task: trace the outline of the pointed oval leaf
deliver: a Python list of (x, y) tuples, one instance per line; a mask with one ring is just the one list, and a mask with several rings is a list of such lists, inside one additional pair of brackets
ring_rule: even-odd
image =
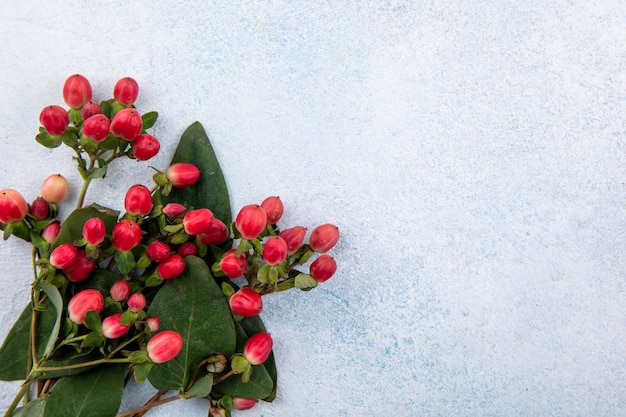
[(186, 268), (180, 276), (166, 282), (156, 295), (148, 311), (149, 316), (155, 315), (161, 319), (161, 330), (170, 329), (180, 333), (184, 341), (182, 351), (173, 360), (160, 364), (155, 364), (148, 377), (151, 384), (156, 388), (162, 390), (184, 390), (188, 386), (194, 370), (198, 363), (212, 352), (220, 352), (228, 357), (234, 353), (236, 341), (235, 329), (230, 309), (226, 300), (211, 274), (207, 265), (202, 259), (192, 256), (185, 257)]
[(13, 415), (13, 417), (43, 417), (45, 409), (47, 403), (45, 398), (41, 397), (28, 402), (25, 406), (18, 408)]

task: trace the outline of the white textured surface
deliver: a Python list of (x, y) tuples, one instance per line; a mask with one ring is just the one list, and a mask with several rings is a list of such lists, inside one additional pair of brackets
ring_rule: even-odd
[[(626, 4), (622, 1), (363, 1), (313, 2), (277, 0), (273, 1), (121, 2), (3, 2), (0, 6), (0, 152), (0, 188), (16, 188), (32, 200), (46, 175), (59, 172), (77, 181), (69, 150), (48, 151), (34, 142), (41, 107), (62, 102), (61, 85), (68, 75), (78, 72), (90, 78), (97, 98), (109, 98), (114, 81), (129, 74), (140, 82), (139, 109), (160, 111), (161, 118), (154, 131), (163, 143), (161, 155), (149, 165), (165, 168), (183, 128), (198, 119), (207, 129), (224, 170), (235, 208), (277, 193), (288, 208), (283, 225), (336, 223), (344, 235), (334, 251), (340, 269), (333, 279), (311, 293), (292, 292), (268, 297), (263, 317), (275, 339), (280, 382), (277, 400), (240, 415), (269, 417), (418, 415), (499, 416), (623, 416), (626, 399), (626, 268), (625, 164), (626, 126)], [(4, 337), (24, 303), (31, 276), (28, 245), (12, 240), (0, 243), (0, 337)], [(123, 188), (137, 182), (148, 183), (152, 171), (145, 165), (122, 161), (104, 182), (95, 182), (87, 199), (120, 208)], [(202, 401), (176, 402), (149, 415), (206, 416)], [(18, 385), (0, 382), (0, 404), (5, 408)], [(143, 402), (126, 397), (126, 407)]]

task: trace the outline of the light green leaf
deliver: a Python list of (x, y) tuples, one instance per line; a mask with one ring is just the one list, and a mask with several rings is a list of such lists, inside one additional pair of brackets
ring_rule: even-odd
[(54, 307), (56, 315), (55, 316), (55, 323), (48, 337), (48, 341), (45, 349), (43, 353), (43, 357), (48, 357), (52, 352), (55, 346), (55, 343), (59, 333), (63, 312), (63, 300), (58, 290), (55, 286), (49, 284), (41, 283), (41, 287)]
[(151, 111), (142, 115), (142, 121), (143, 129), (144, 131), (152, 127), (156, 122), (158, 118), (158, 113), (155, 111)]
[(45, 409), (47, 402), (44, 397), (40, 397), (29, 402), (24, 406), (19, 408), (14, 412), (13, 417), (43, 417)]

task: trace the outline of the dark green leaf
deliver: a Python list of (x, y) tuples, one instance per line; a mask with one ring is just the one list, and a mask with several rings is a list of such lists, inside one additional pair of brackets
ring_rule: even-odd
[(100, 314), (95, 310), (91, 310), (86, 313), (84, 323), (87, 328), (94, 331), (98, 331), (101, 330), (101, 321)]
[(227, 225), (231, 223), (232, 217), (229, 196), (224, 176), (205, 130), (199, 122), (195, 122), (183, 133), (171, 163), (183, 162), (195, 164), (201, 172), (199, 180), (194, 185), (183, 188), (174, 188), (168, 196), (163, 196), (163, 205), (172, 202), (178, 202), (188, 208), (209, 208), (213, 214)]
[(41, 397), (29, 402), (24, 406), (17, 409), (13, 415), (13, 417), (43, 417), (45, 409), (47, 403), (45, 398)]
[(212, 352), (219, 352), (227, 356), (234, 354), (236, 341), (235, 329), (230, 309), (226, 300), (204, 261), (194, 256), (185, 257), (186, 269), (179, 277), (169, 280), (161, 288), (155, 297), (148, 312), (149, 316), (155, 315), (161, 318), (161, 329), (171, 329), (180, 333), (184, 342), (182, 352), (171, 361), (155, 365), (149, 375), (150, 383), (158, 389), (185, 390), (198, 363)]
[(43, 133), (39, 133), (36, 137), (36, 141), (40, 144), (47, 148), (51, 148), (49, 149), (55, 148), (61, 145), (62, 141), (60, 136), (52, 136), (46, 132), (41, 132)]
[(158, 113), (155, 111), (151, 111), (142, 115), (143, 130), (146, 130), (152, 127), (156, 122), (158, 118)]
[(116, 415), (121, 403), (122, 395), (127, 367), (126, 365), (105, 365), (74, 376), (62, 378), (51, 392), (45, 412), (45, 417), (112, 417)]
[(68, 129), (61, 135), (61, 139), (64, 144), (72, 148), (77, 146), (78, 144), (78, 138), (75, 132), (74, 132), (69, 129)]
[(185, 393), (186, 398), (195, 398), (193, 397), (202, 398), (206, 398), (211, 392), (213, 385), (213, 374), (208, 374), (198, 379), (197, 379), (190, 389)]
[[(267, 331), (263, 322), (259, 315), (251, 317), (245, 318), (238, 323), (245, 332), (248, 337), (260, 332), (265, 332)], [(262, 365), (266, 370), (272, 379), (273, 381), (273, 389), (271, 393), (268, 397), (262, 398), (265, 401), (270, 402), (275, 399), (277, 387), (277, 369), (273, 352), (271, 352), (267, 360)], [(241, 348), (243, 350), (243, 344)], [(238, 339), (238, 344), (240, 343)]]
[(85, 289), (96, 289), (104, 294), (108, 293), (111, 287), (116, 281), (120, 279), (117, 274), (107, 269), (97, 268), (91, 274), (87, 280), (83, 281), (77, 285), (77, 291)]
[(104, 221), (107, 229), (107, 233), (111, 233), (112, 229), (118, 219), (111, 214), (104, 212), (93, 207), (87, 207), (74, 210), (63, 223), (61, 230), (51, 249), (53, 249), (64, 243), (73, 243), (82, 238), (82, 230), (85, 223), (92, 217), (98, 217)]
[(132, 252), (130, 251), (125, 252), (117, 251), (114, 253), (114, 257), (117, 266), (121, 274), (128, 274), (135, 266), (135, 260)]

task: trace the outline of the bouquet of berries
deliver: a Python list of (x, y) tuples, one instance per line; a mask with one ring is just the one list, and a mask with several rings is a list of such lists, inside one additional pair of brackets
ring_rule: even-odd
[[(24, 309), (0, 348), (0, 380), (25, 380), (3, 415), (26, 417), (140, 417), (156, 406), (181, 399), (206, 398), (209, 416), (230, 416), (233, 410), (251, 409), (259, 400), (271, 402), (276, 396), (277, 372), (272, 350), (273, 341), (260, 317), (264, 295), (294, 288), (307, 291), (332, 277), (338, 265), (327, 252), (338, 242), (339, 230), (333, 223), (316, 226), (307, 237), (306, 227), (279, 228), (284, 203), (273, 195), (259, 204), (246, 205), (232, 221), (229, 197), (224, 177), (202, 124), (195, 122), (182, 134), (169, 168), (154, 173), (152, 185), (133, 184), (125, 194), (123, 211), (84, 202), (92, 179), (103, 178), (118, 157), (146, 161), (159, 153), (160, 141), (147, 132), (157, 122), (157, 112), (140, 113), (134, 105), (140, 89), (132, 77), (121, 78), (114, 86), (112, 99), (93, 102), (90, 81), (78, 74), (70, 76), (63, 86), (63, 98), (69, 109), (54, 105), (45, 107), (40, 114), (41, 126), (35, 140), (46, 148), (71, 147), (82, 181), (75, 208), (62, 222), (58, 217), (58, 205), (66, 200), (70, 184), (61, 174), (52, 174), (42, 183), (41, 194), (28, 204), (19, 192), (9, 188), (0, 190), (0, 226), (5, 240), (13, 236), (31, 244), (34, 276)], [(138, 409), (120, 412), (122, 392), (132, 378), (138, 383), (148, 382), (158, 391)]]

